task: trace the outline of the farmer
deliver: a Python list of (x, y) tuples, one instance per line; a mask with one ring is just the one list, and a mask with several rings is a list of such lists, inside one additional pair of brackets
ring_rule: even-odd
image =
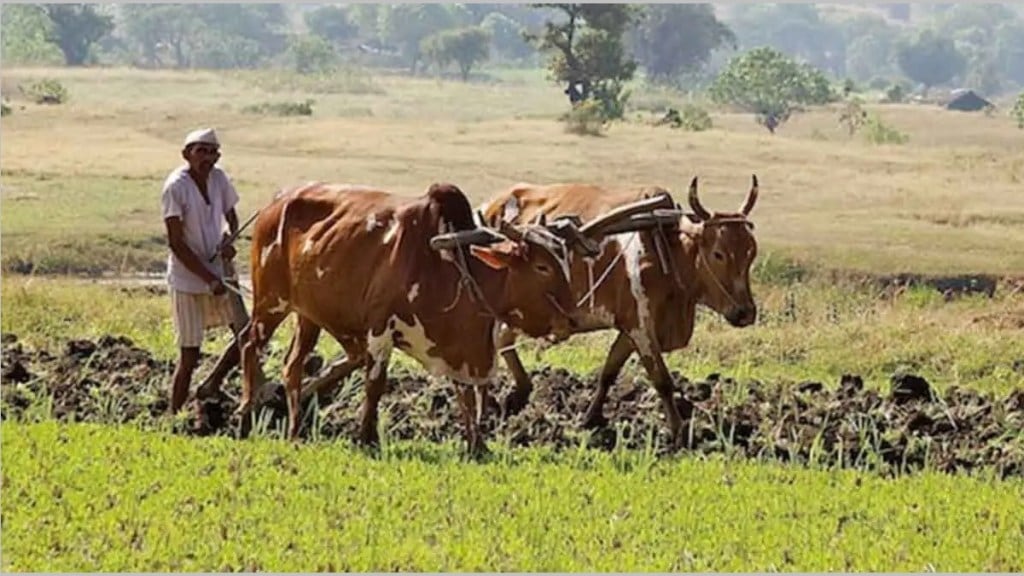
[(197, 399), (216, 394), (228, 372), (238, 365), (240, 354), (236, 343), (241, 341), (241, 331), (247, 327), (249, 317), (239, 292), (232, 261), (236, 251), (230, 241), (237, 233), (239, 225), (235, 207), (240, 198), (225, 171), (215, 165), (220, 157), (219, 142), (213, 129), (205, 128), (190, 132), (185, 138), (181, 155), (187, 163), (173, 170), (165, 180), (162, 193), (162, 211), (169, 249), (166, 279), (169, 285), (173, 323), (180, 352), (172, 381), (169, 410), (174, 415), (186, 402), (193, 373), (199, 362), (200, 348), (206, 328), (229, 325), (236, 338), (222, 354), (213, 370), (197, 391)]

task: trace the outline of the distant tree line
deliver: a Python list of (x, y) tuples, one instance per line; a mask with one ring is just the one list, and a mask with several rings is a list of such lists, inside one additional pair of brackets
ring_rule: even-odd
[[(1003, 4), (917, 5), (893, 3), (859, 7), (783, 3), (716, 7), (709, 4), (645, 5), (615, 4), (247, 4), (3, 5), (2, 58), (6, 64), (36, 63), (78, 66), (101, 63), (156, 68), (194, 68), (213, 69), (286, 67), (303, 74), (326, 73), (343, 65), (400, 68), (411, 74), (454, 74), (466, 81), (483, 65), (546, 67), (570, 103), (594, 102), (605, 118), (620, 118), (629, 95), (627, 86), (637, 75), (649, 81), (688, 89), (708, 89), (715, 99), (755, 111), (770, 123), (783, 120), (794, 107), (827, 99), (821, 86), (845, 81), (846, 92), (862, 84), (898, 95), (917, 86), (924, 91), (939, 86), (968, 86), (990, 95), (1024, 86), (1024, 21), (1020, 7)], [(786, 89), (766, 88), (779, 80)]]

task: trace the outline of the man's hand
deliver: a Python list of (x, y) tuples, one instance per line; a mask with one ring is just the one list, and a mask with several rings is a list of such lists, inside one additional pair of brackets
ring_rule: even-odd
[(208, 285), (212, 292), (214, 296), (219, 296), (226, 293), (226, 288), (221, 279), (216, 279), (211, 282)]
[(224, 234), (220, 245), (219, 252), (224, 259), (229, 261), (233, 259), (236, 254), (236, 251), (231, 240), (231, 236), (228, 234)]

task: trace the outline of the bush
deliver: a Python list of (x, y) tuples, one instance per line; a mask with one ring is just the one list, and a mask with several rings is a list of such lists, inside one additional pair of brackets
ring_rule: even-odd
[(68, 93), (65, 87), (58, 81), (54, 79), (45, 78), (26, 85), (20, 85), (19, 89), (34, 102), (38, 104), (60, 104), (66, 102), (68, 97)]
[(601, 135), (607, 122), (601, 103), (597, 101), (588, 99), (575, 105), (567, 114), (563, 115), (561, 119), (566, 125), (566, 131), (573, 134), (596, 136)]
[(1011, 116), (1016, 119), (1018, 128), (1024, 129), (1024, 91), (1017, 97), (1014, 107), (1011, 111)]
[(864, 126), (868, 119), (867, 112), (863, 109), (861, 100), (855, 97), (846, 103), (840, 113), (838, 122), (847, 129), (848, 133), (851, 137), (860, 129)]
[(619, 80), (608, 80), (596, 84), (593, 89), (593, 98), (599, 103), (603, 117), (606, 121), (617, 120), (624, 117), (627, 104), (631, 95), (631, 91), (625, 88)]
[(877, 115), (869, 115), (864, 127), (864, 131), (867, 141), (873, 144), (904, 144), (909, 141), (909, 136), (901, 132), (897, 129), (884, 123)]
[(13, 112), (10, 106), (9, 106), (4, 102), (0, 102), (0, 116), (7, 116)]
[(890, 103), (900, 103), (904, 101), (906, 97), (906, 88), (901, 82), (894, 82), (886, 91), (884, 101)]
[(683, 107), (681, 112), (674, 109), (670, 108), (663, 118), (656, 125), (668, 124), (673, 128), (677, 128), (689, 131), (702, 131), (707, 130), (713, 127), (712, 119), (707, 111), (700, 107), (692, 104), (688, 104)]
[(758, 282), (776, 285), (790, 285), (802, 282), (809, 278), (811, 271), (803, 264), (795, 260), (770, 252), (766, 252), (763, 257), (759, 258), (754, 265), (752, 271), (753, 276)]
[(276, 102), (272, 103), (268, 102), (246, 106), (241, 110), (247, 113), (266, 114), (278, 116), (309, 116), (313, 114), (312, 105), (315, 101), (309, 98), (302, 102)]

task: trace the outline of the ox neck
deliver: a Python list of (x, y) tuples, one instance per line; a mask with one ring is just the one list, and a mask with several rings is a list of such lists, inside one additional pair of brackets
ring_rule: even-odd
[(508, 269), (497, 270), (470, 256), (467, 260), (468, 269), (472, 278), (477, 284), (486, 303), (474, 301), (474, 306), (488, 308), (501, 319), (509, 310), (507, 303), (506, 292), (508, 276)]
[[(468, 250), (460, 256), (459, 251), (453, 251), (454, 260), (438, 258), (437, 264), (441, 270), (445, 270), (445, 278), (449, 271), (454, 274), (455, 281), (451, 304), (443, 308), (445, 312), (455, 309), (471, 313), (465, 318), (484, 319), (492, 322), (503, 318), (510, 308), (505, 297), (508, 273), (508, 269), (496, 270), (468, 254)], [(446, 278), (443, 283), (449, 283)]]
[(691, 278), (695, 281), (691, 284), (684, 284), (685, 295), (694, 299), (699, 300), (703, 298), (707, 291), (700, 273), (700, 260), (701, 256), (699, 246), (696, 240), (687, 236), (682, 236), (681, 241), (684, 256), (678, 264), (680, 277), (684, 279)]

